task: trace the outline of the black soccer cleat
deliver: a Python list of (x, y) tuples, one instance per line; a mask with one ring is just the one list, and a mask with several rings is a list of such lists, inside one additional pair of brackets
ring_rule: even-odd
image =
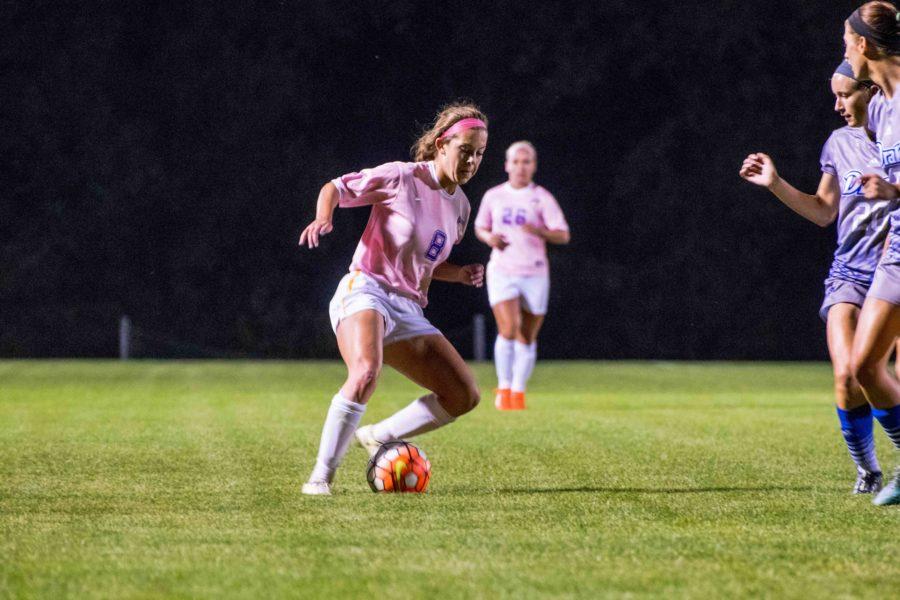
[(883, 481), (883, 475), (881, 471), (871, 472), (863, 470), (859, 470), (857, 479), (853, 490), (853, 494), (876, 494), (882, 489)]

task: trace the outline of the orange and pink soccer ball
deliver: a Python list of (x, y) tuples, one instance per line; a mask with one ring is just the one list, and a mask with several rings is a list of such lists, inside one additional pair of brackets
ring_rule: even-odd
[(367, 481), (374, 492), (400, 492), (421, 493), (427, 490), (431, 472), (431, 465), (425, 454), (417, 447), (409, 442), (401, 441), (392, 441), (382, 445), (373, 457), (369, 461), (367, 471)]

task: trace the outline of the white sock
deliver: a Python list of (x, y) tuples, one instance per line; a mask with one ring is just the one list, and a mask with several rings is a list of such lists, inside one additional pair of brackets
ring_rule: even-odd
[(366, 409), (366, 405), (348, 400), (338, 392), (332, 399), (322, 431), (316, 463), (309, 481), (332, 481), (337, 468), (341, 463), (358, 424)]
[(439, 404), (436, 394), (428, 394), (417, 399), (402, 409), (380, 422), (373, 425), (373, 435), (375, 439), (382, 443), (394, 440), (410, 438), (434, 430), (456, 420)]
[(512, 375), (512, 391), (519, 392), (524, 392), (529, 378), (533, 370), (536, 360), (536, 342), (529, 344), (523, 344), (517, 341), (514, 343), (514, 355)]
[(494, 352), (494, 357), (499, 389), (509, 389), (510, 387), (513, 375), (513, 366), (515, 347), (515, 340), (505, 338), (498, 335), (495, 341)]

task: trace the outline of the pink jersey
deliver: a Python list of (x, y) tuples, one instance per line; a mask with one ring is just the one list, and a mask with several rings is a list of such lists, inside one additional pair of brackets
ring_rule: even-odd
[(372, 206), (369, 221), (355, 252), (350, 270), (360, 270), (375, 279), (387, 289), (416, 301), (424, 308), (427, 304), (427, 293), (434, 268), (448, 258), (452, 246), (460, 241), (466, 229), (470, 213), (470, 204), (459, 186), (453, 195), (449, 194), (438, 183), (433, 162), (409, 163), (393, 162), (339, 177), (331, 181), (340, 192), (340, 207)]
[(508, 182), (487, 190), (483, 198), (475, 222), (476, 227), (502, 234), (510, 244), (504, 250), (492, 249), (490, 264), (509, 274), (528, 276), (549, 274), (545, 240), (528, 233), (521, 228), (526, 223), (552, 230), (570, 230), (563, 213), (554, 197), (544, 188), (533, 183), (519, 189), (513, 188)]

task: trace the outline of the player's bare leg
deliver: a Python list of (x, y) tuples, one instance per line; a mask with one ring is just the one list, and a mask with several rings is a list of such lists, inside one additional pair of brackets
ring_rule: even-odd
[(376, 310), (365, 310), (356, 313), (341, 321), (337, 329), (337, 340), (340, 353), (348, 369), (348, 376), (341, 389), (341, 394), (346, 398), (365, 405), (374, 392), (382, 368), (383, 358), (384, 317)]
[(894, 345), (896, 337), (900, 331), (900, 311), (896, 306), (878, 298), (866, 298), (864, 310), (861, 312), (852, 350), (852, 364), (855, 377), (861, 386), (868, 401), (875, 408), (888, 409), (900, 404), (900, 383), (888, 374), (886, 367), (887, 355)]
[(494, 400), (495, 408), (502, 410), (512, 410), (511, 392), (513, 369), (515, 354), (515, 343), (521, 324), (521, 310), (519, 298), (515, 298), (497, 303), (492, 308), (497, 326), (498, 334), (494, 347), (494, 359), (498, 382)]
[(426, 335), (392, 343), (384, 348), (384, 362), (430, 392), (379, 423), (360, 428), (356, 437), (372, 456), (381, 443), (399, 439), (406, 439), (431, 431), (449, 423), (478, 406), (480, 395), (474, 374), (449, 341), (443, 335)]
[(517, 332), (516, 339), (522, 343), (527, 344), (534, 343), (537, 339), (540, 330), (544, 321), (545, 315), (541, 315), (533, 314), (522, 308), (521, 313), (521, 321), (520, 326)]
[(837, 406), (845, 410), (851, 410), (867, 404), (867, 400), (853, 374), (851, 362), (853, 340), (859, 316), (860, 309), (854, 305), (846, 303), (840, 303), (831, 307), (829, 311), (826, 332), (829, 354), (833, 365), (835, 400)]
[[(871, 296), (866, 299), (859, 321), (853, 347), (852, 360), (854, 375), (862, 387), (868, 401), (873, 407), (873, 412), (896, 447), (900, 448), (900, 427), (897, 423), (897, 417), (900, 410), (900, 384), (889, 373), (886, 367), (887, 355), (894, 345), (897, 336), (900, 332), (900, 308), (888, 302)], [(873, 500), (876, 505), (900, 504), (900, 469), (898, 469), (893, 478)]]
[(448, 340), (442, 335), (427, 335), (397, 342), (385, 347), (384, 356), (385, 363), (391, 366), (414, 382), (435, 394), (441, 407), (454, 419), (474, 409), (480, 401), (480, 393), (473, 372)]
[(837, 413), (841, 423), (841, 431), (847, 445), (849, 452), (857, 467), (857, 478), (853, 488), (854, 494), (869, 494), (876, 493), (881, 490), (883, 477), (876, 455), (872, 428), (873, 420), (871, 409), (862, 390), (854, 377), (851, 363), (852, 347), (860, 311), (856, 305), (848, 303), (838, 303), (829, 308), (826, 328), (828, 347), (833, 367), (835, 399)]
[(898, 338), (896, 342), (895, 347), (893, 351), (894, 363), (894, 372), (896, 377), (900, 380), (900, 338)]
[(315, 467), (308, 481), (302, 488), (302, 493), (310, 495), (329, 495), (335, 471), (340, 464), (365, 409), (366, 404), (374, 391), (382, 368), (383, 354), (384, 319), (380, 313), (374, 310), (363, 310), (343, 319), (337, 327), (337, 337), (339, 349), (348, 370), (347, 379), (332, 400), (323, 429)]

